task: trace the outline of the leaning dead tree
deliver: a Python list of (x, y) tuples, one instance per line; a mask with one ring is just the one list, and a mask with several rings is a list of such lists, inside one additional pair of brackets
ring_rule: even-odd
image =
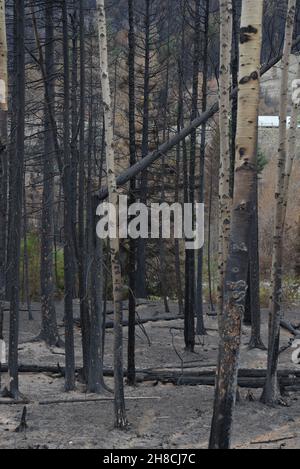
[(262, 397), (262, 402), (270, 404), (275, 404), (280, 399), (277, 378), (277, 372), (279, 355), (280, 339), (280, 324), (282, 309), (283, 256), (283, 244), (286, 198), (285, 189), (287, 157), (287, 122), (288, 100), (288, 86), (289, 70), (296, 8), (296, 0), (289, 0), (287, 13), (285, 39), (282, 64), (282, 73), (280, 95), (280, 108), (279, 115), (280, 119), (277, 182), (275, 197), (276, 201), (272, 266), (272, 293), (270, 319), (269, 334), (268, 363), (268, 370), (266, 383)]
[(232, 27), (232, 0), (222, 0), (220, 3), (220, 76), (219, 80), (220, 84), (219, 96), (220, 108), (219, 122), (220, 134), (220, 160), (219, 183), (219, 263), (218, 267), (219, 271), (219, 309), (222, 310), (223, 300), (223, 292), (225, 271), (228, 254), (230, 230), (231, 208), (230, 183), (230, 171), (231, 167), (230, 148), (230, 116), (231, 110), (230, 101), (231, 65)]
[(244, 0), (242, 7), (240, 38), (240, 59), (237, 130), (236, 139), (236, 157), (235, 180), (230, 241), (230, 247), (225, 278), (224, 299), (221, 323), (218, 369), (214, 408), (210, 439), (210, 449), (230, 449), (232, 421), (236, 397), (242, 320), (245, 308), (245, 301), (247, 290), (247, 280), (249, 257), (249, 235), (253, 210), (252, 189), (256, 183), (257, 171), (257, 130), (260, 84), (260, 60), (262, 37), (262, 26), (263, 0)]
[[(110, 212), (109, 225), (115, 236), (110, 239), (112, 281), (113, 285), (114, 321), (114, 368), (115, 390), (115, 423), (117, 428), (123, 428), (127, 426), (127, 422), (125, 406), (123, 374), (123, 342), (122, 319), (122, 300), (123, 292), (121, 268), (119, 256), (120, 252), (120, 244), (118, 227), (119, 223)], [(107, 30), (106, 21), (105, 4), (104, 0), (97, 0), (97, 5), (99, 36), (100, 64), (100, 73), (103, 105), (104, 109), (105, 133), (106, 160), (109, 198), (109, 202), (115, 209), (118, 214), (119, 196), (116, 179), (113, 125), (113, 118), (111, 96), (108, 62)]]
[[(117, 177), (117, 186), (119, 187), (124, 186), (128, 182), (153, 164), (160, 158), (166, 155), (170, 150), (178, 145), (188, 137), (194, 129), (199, 127), (209, 121), (213, 116), (219, 112), (219, 102), (215, 102), (209, 109), (201, 114), (196, 118), (186, 127), (185, 127), (173, 137), (169, 139), (162, 144), (155, 150), (146, 155), (146, 156), (135, 164), (124, 171)], [(282, 58), (282, 52), (265, 64), (261, 65), (260, 73), (261, 77), (278, 64)], [(108, 188), (106, 187), (99, 192), (99, 200), (105, 200), (108, 196)], [(296, 48), (300, 43), (300, 36), (298, 36), (293, 43), (293, 48)], [(234, 89), (231, 94), (231, 98), (237, 95), (237, 89)]]

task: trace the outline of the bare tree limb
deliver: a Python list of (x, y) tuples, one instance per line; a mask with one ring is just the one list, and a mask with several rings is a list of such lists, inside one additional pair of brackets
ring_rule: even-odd
[[(117, 183), (118, 187), (124, 186), (128, 182), (146, 169), (164, 155), (166, 155), (168, 151), (177, 145), (186, 138), (196, 129), (211, 119), (219, 110), (219, 103), (216, 102), (205, 112), (201, 114), (191, 122), (192, 123), (173, 137), (164, 143), (156, 150), (150, 153), (145, 157), (129, 168), (117, 177)], [(277, 64), (282, 58), (282, 53), (281, 53), (266, 64), (261, 66), (261, 76), (265, 74)], [(108, 190), (106, 186), (99, 192), (99, 202), (107, 198), (108, 196)], [(300, 37), (299, 35), (293, 43), (293, 48), (296, 48), (300, 43)], [(238, 89), (234, 89), (231, 94), (231, 99), (237, 94)]]

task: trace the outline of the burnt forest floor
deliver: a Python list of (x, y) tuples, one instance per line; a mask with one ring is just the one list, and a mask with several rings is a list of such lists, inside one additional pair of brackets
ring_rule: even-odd
[[(121, 432), (114, 429), (113, 400), (40, 405), (41, 401), (73, 399), (86, 399), (95, 397), (86, 394), (83, 385), (78, 382), (76, 392), (64, 393), (64, 379), (58, 374), (44, 373), (40, 374), (20, 373), (20, 390), (30, 401), (27, 407), (27, 433), (16, 433), (15, 429), (20, 423), (23, 405), (0, 405), (0, 449), (43, 448), (57, 449), (78, 448), (82, 449), (99, 448), (109, 449), (118, 448), (146, 449), (207, 448), (214, 396), (213, 386), (176, 386), (155, 381), (140, 383), (134, 388), (125, 386), (126, 404), (130, 426), (129, 430)], [(146, 323), (143, 327), (137, 327), (137, 348), (136, 357), (138, 369), (158, 368), (176, 368), (179, 372), (182, 364), (194, 370), (213, 370), (217, 360), (218, 339), (216, 318), (205, 317), (209, 335), (197, 338), (196, 352), (192, 354), (184, 352), (182, 319), (167, 321), (158, 319), (166, 319), (162, 303), (147, 301), (138, 306), (139, 319), (154, 318), (159, 321)], [(273, 449), (281, 448), (290, 449), (300, 448), (300, 392), (290, 393), (286, 401), (287, 405), (273, 408), (262, 405), (259, 401), (261, 390), (251, 390), (250, 400), (248, 389), (242, 388), (236, 408), (233, 441), (233, 448), (256, 449), (264, 448)], [(49, 349), (42, 343), (31, 342), (39, 334), (40, 320), (40, 305), (34, 304), (34, 321), (28, 321), (26, 312), (21, 312), (19, 358), (22, 365), (64, 365), (64, 349)], [(266, 352), (258, 350), (248, 351), (250, 328), (243, 326), (241, 368), (266, 369)], [(280, 369), (296, 369), (300, 372), (300, 366), (294, 365), (291, 358), (292, 350), (290, 349), (280, 355)], [(105, 367), (112, 367), (112, 330), (108, 328), (106, 338)], [(80, 328), (75, 325), (77, 367), (81, 366)], [(294, 311), (286, 312), (286, 319), (292, 323), (299, 322), (299, 312), (296, 307)], [(267, 311), (263, 315), (262, 338), (267, 344)], [(63, 339), (63, 320), (62, 303), (57, 306), (61, 334)], [(291, 337), (289, 333), (282, 329), (281, 341), (283, 346), (287, 345)], [(172, 302), (169, 318), (178, 315), (177, 305)], [(124, 327), (124, 351), (126, 364), (127, 327)], [(5, 315), (5, 338), (8, 339), (8, 311)], [(113, 386), (112, 378), (105, 378), (109, 387)], [(4, 373), (1, 378), (3, 387), (6, 377)], [(74, 315), (79, 315), (77, 302)], [(108, 320), (112, 319), (110, 312)]]

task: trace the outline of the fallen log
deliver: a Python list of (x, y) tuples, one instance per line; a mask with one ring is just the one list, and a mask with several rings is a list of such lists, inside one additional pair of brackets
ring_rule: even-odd
[(298, 438), (299, 435), (296, 435), (296, 434), (292, 436), (288, 436), (276, 439), (265, 440), (259, 441), (255, 441), (249, 443), (252, 445), (257, 445), (268, 444), (272, 444), (286, 441), (291, 440)]
[[(148, 376), (142, 377), (137, 377), (137, 382), (143, 382), (152, 381), (159, 382), (163, 384), (172, 384), (176, 386), (215, 386), (215, 377), (204, 376), (200, 377), (186, 376), (177, 377), (173, 376), (165, 377), (167, 376), (154, 376), (154, 375), (150, 377)], [(238, 377), (238, 386), (242, 388), (253, 389), (261, 389), (264, 387), (266, 378), (242, 378)], [(279, 381), (281, 388), (284, 388), (294, 386), (300, 386), (300, 378), (280, 378)]]
[[(85, 398), (87, 399), (81, 398), (69, 399), (53, 400), (41, 401), (37, 403), (41, 406), (51, 405), (64, 404), (82, 403), (103, 402), (114, 402), (114, 397), (100, 397), (98, 398)], [(154, 397), (140, 396), (136, 397), (131, 396), (129, 397), (125, 397), (126, 401), (135, 400), (133, 401), (144, 400), (160, 400), (162, 399), (158, 396)]]
[[(147, 318), (136, 320), (135, 324), (136, 326), (143, 325), (148, 323), (165, 322), (170, 322), (178, 320), (182, 320), (185, 318), (184, 317), (180, 315), (174, 316), (166, 315), (162, 315), (160, 316), (149, 318)], [(110, 320), (106, 322), (106, 329), (113, 329), (114, 327), (114, 322)], [(128, 327), (128, 320), (123, 320), (122, 324), (124, 328), (125, 327)], [(77, 319), (74, 319), (74, 323), (79, 326), (80, 326), (80, 319), (75, 318)]]
[(281, 323), (281, 327), (289, 332), (296, 337), (299, 337), (300, 339), (300, 331), (294, 328), (293, 325), (284, 320), (281, 320), (280, 325)]
[(25, 406), (23, 405), (27, 405), (31, 402), (27, 400), (16, 400), (7, 398), (0, 398), (0, 406), (3, 405), (14, 405), (12, 406), (20, 405)]
[[(137, 369), (135, 373), (147, 376), (147, 380), (159, 378), (176, 378), (178, 379), (186, 376), (195, 378), (208, 377), (214, 377), (216, 372), (216, 364), (199, 364), (194, 370), (194, 365), (187, 365), (189, 364), (183, 366), (184, 373), (181, 372), (182, 368), (180, 365), (170, 365), (154, 368)], [(65, 369), (58, 364), (56, 365), (44, 365), (20, 364), (18, 368), (19, 373), (31, 373), (36, 374), (47, 373), (64, 375)], [(265, 378), (267, 373), (266, 369), (240, 369), (238, 373), (239, 378)], [(280, 378), (300, 378), (300, 370), (292, 369), (282, 369), (277, 371)], [(113, 377), (114, 373), (112, 368), (105, 367), (103, 372), (105, 377)], [(1, 365), (1, 370), (4, 374), (8, 372), (8, 365)], [(82, 368), (76, 368), (76, 373), (80, 372)], [(124, 376), (127, 376), (127, 370), (124, 370)], [(211, 370), (207, 370), (207, 368), (212, 368)]]

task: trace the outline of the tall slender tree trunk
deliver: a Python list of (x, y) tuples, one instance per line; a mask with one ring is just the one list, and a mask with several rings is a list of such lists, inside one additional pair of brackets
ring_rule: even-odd
[[(180, 8), (182, 20), (181, 27), (181, 50), (178, 59), (178, 93), (177, 116), (177, 133), (179, 134), (184, 124), (184, 107), (183, 98), (184, 76), (184, 60), (185, 38), (185, 3), (181, 3)], [(186, 143), (184, 141), (176, 146), (176, 171), (175, 194), (175, 202), (180, 202), (180, 197), (179, 188), (180, 180), (181, 158), (182, 160), (182, 167), (184, 175), (183, 179), (184, 191), (184, 200), (186, 203), (188, 198), (187, 193), (187, 159), (183, 157), (186, 156)], [(181, 272), (180, 243), (178, 239), (175, 239), (175, 260), (176, 278), (179, 313), (181, 316), (184, 312), (184, 301), (182, 283)]]
[(285, 205), (286, 203), (285, 190), (287, 155), (287, 122), (288, 100), (288, 83), (289, 71), (296, 7), (296, 0), (289, 0), (287, 13), (284, 50), (282, 62), (282, 72), (280, 96), (280, 108), (279, 115), (280, 119), (279, 134), (278, 167), (276, 192), (275, 195), (276, 202), (273, 249), (272, 268), (272, 297), (270, 306), (269, 337), (267, 379), (261, 400), (265, 403), (272, 405), (276, 404), (280, 398), (280, 393), (278, 385), (277, 374), (279, 356), (280, 338), (280, 323), (282, 311), (283, 254), (283, 242), (285, 218)]
[(26, 201), (25, 173), (24, 175), (23, 190), (23, 298), (26, 303), (28, 311), (28, 317), (29, 321), (34, 320), (31, 306), (30, 289), (29, 266), (28, 238), (27, 234), (28, 228), (28, 221)]
[(219, 355), (214, 408), (210, 439), (210, 449), (229, 449), (231, 442), (232, 421), (235, 404), (241, 340), (242, 320), (245, 308), (245, 301), (247, 290), (247, 280), (249, 257), (249, 234), (251, 225), (253, 205), (252, 197), (257, 175), (257, 138), (258, 116), (260, 85), (260, 61), (262, 37), (262, 26), (263, 0), (243, 0), (240, 41), (240, 61), (238, 111), (238, 122), (236, 140), (236, 157), (235, 184), (232, 215), (229, 255), (226, 269), (223, 308), (220, 323), (220, 336)]
[(87, 282), (87, 266), (86, 261), (87, 257), (85, 239), (85, 187), (86, 183), (85, 170), (85, 104), (86, 98), (85, 85), (86, 81), (85, 66), (85, 37), (84, 14), (84, 0), (79, 0), (80, 30), (80, 115), (79, 148), (79, 156), (78, 201), (78, 241), (79, 267), (78, 271), (79, 275), (79, 288), (80, 310), (82, 337), (83, 367), (83, 378), (86, 383), (88, 379), (89, 352), (90, 344), (89, 345), (90, 322), (88, 297), (86, 288)]
[(8, 184), (8, 162), (7, 158), (8, 122), (8, 75), (7, 52), (6, 14), (5, 1), (1, 0), (0, 5), (0, 314), (3, 318), (3, 305), (2, 301), (5, 299), (6, 285), (6, 258), (7, 236), (7, 214), (8, 202), (7, 198)]
[[(196, 331), (198, 335), (206, 335), (206, 332), (204, 322), (203, 295), (203, 268), (204, 248), (201, 248), (198, 253), (197, 272), (196, 306), (197, 322)], [(204, 27), (203, 50), (202, 57), (203, 55), (203, 73), (202, 96), (202, 112), (205, 112), (207, 108), (207, 96), (208, 74), (208, 56), (209, 32), (210, 0), (204, 0)], [(204, 123), (201, 127), (200, 163), (200, 172), (199, 195), (199, 203), (204, 203), (205, 193), (205, 167), (206, 145), (206, 135), (207, 125)]]
[(219, 121), (220, 133), (220, 161), (219, 184), (219, 259), (218, 263), (219, 275), (219, 311), (222, 311), (224, 296), (224, 283), (229, 246), (230, 229), (231, 219), (231, 207), (232, 201), (230, 193), (230, 173), (231, 165), (230, 142), (230, 114), (231, 110), (230, 99), (231, 69), (230, 71), (231, 57), (232, 31), (232, 0), (220, 0), (220, 89), (219, 93), (220, 109)]
[[(134, 165), (136, 162), (136, 137), (135, 114), (136, 110), (135, 93), (135, 55), (136, 45), (134, 23), (134, 0), (128, 0), (128, 8), (129, 30), (128, 37), (129, 49), (128, 64), (129, 100), (129, 134), (130, 156), (130, 165)], [(129, 289), (129, 313), (128, 336), (128, 375), (127, 379), (129, 385), (135, 385), (135, 329), (136, 307), (136, 300), (135, 296), (136, 288), (136, 240), (130, 238), (129, 245)], [(130, 205), (135, 203), (136, 199), (136, 180), (134, 177), (130, 182)]]
[(70, 98), (71, 100), (71, 153), (72, 175), (72, 201), (73, 219), (77, 220), (77, 215), (78, 173), (78, 162), (79, 158), (78, 145), (78, 101), (77, 97), (78, 91), (78, 42), (79, 35), (78, 14), (78, 0), (73, 0), (73, 14), (71, 15), (72, 33), (72, 61), (71, 94)]
[[(48, 106), (46, 103), (44, 111), (45, 121), (44, 146), (43, 175), (43, 198), (42, 209), (41, 232), (41, 264), (40, 277), (41, 287), (42, 321), (40, 338), (46, 342), (49, 346), (60, 345), (60, 340), (58, 331), (54, 301), (54, 277), (53, 254), (54, 220), (54, 167), (55, 151), (53, 141), (53, 129), (51, 129), (51, 121), (48, 110)], [(47, 83), (44, 85), (48, 87), (49, 104), (54, 114), (54, 102), (55, 98), (54, 79), (54, 16), (53, 5), (45, 4), (45, 71)]]
[[(191, 250), (186, 250), (185, 271), (185, 278), (186, 282), (185, 289), (185, 321), (184, 328), (185, 344), (186, 350), (193, 352), (195, 345), (195, 284), (195, 251)], [(195, 0), (193, 9), (194, 21), (193, 31), (194, 37), (193, 66), (193, 80), (192, 103), (192, 109), (191, 120), (193, 121), (196, 117), (198, 113), (199, 85), (200, 50), (201, 27), (200, 4), (200, 0)], [(197, 145), (197, 130), (195, 129), (191, 134), (190, 165), (189, 169), (188, 192), (188, 202), (194, 206), (195, 200), (195, 172)]]
[[(142, 142), (142, 159), (149, 153), (149, 113), (150, 91), (150, 16), (151, 0), (144, 0), (146, 9), (145, 14), (145, 49), (144, 76), (143, 119)], [(147, 298), (146, 277), (146, 244), (145, 239), (138, 239), (137, 268), (137, 272), (136, 293), (139, 298)], [(148, 183), (147, 182), (147, 171), (143, 171), (141, 176), (140, 189), (140, 202), (146, 204), (147, 200)]]
[(6, 16), (5, 1), (1, 0), (0, 5), (0, 309), (2, 309), (2, 302), (5, 298), (6, 278), (6, 254), (7, 232), (7, 192), (8, 186), (7, 182), (8, 174), (7, 148), (8, 130), (8, 75), (7, 52)]
[[(90, 210), (91, 232), (89, 235), (91, 239), (90, 246), (91, 263), (90, 274), (90, 320), (91, 324), (90, 333), (89, 367), (88, 384), (88, 392), (99, 394), (105, 390), (103, 371), (104, 341), (103, 335), (105, 328), (105, 321), (103, 303), (103, 241), (98, 238), (96, 232), (96, 222), (97, 198), (92, 196)], [(91, 193), (87, 195), (91, 198)]]
[[(121, 429), (127, 427), (127, 422), (125, 406), (123, 372), (123, 346), (122, 311), (123, 291), (122, 278), (119, 254), (120, 254), (119, 227), (119, 221), (111, 217), (109, 221), (111, 226), (116, 232), (116, 238), (110, 239), (111, 261), (113, 288), (114, 318), (114, 369), (115, 391), (115, 423), (116, 427)], [(119, 200), (119, 195), (116, 182), (114, 146), (113, 123), (111, 96), (108, 63), (108, 54), (106, 16), (104, 0), (97, 0), (99, 38), (100, 60), (100, 73), (104, 111), (105, 125), (106, 161), (108, 180), (109, 201), (115, 208), (118, 214)]]
[(257, 174), (255, 186), (253, 188), (253, 211), (251, 227), (249, 251), (249, 277), (248, 281), (249, 299), (249, 305), (251, 325), (251, 336), (249, 346), (250, 349), (257, 349), (266, 350), (266, 349), (261, 338), (261, 315), (260, 292), (260, 276), (259, 237), (259, 224), (258, 201), (258, 176)]
[(73, 237), (72, 214), (72, 182), (71, 180), (72, 174), (70, 148), (70, 90), (69, 67), (69, 46), (68, 23), (68, 7), (67, 0), (64, 0), (62, 5), (63, 21), (63, 48), (64, 70), (64, 106), (63, 121), (64, 129), (63, 142), (64, 160), (63, 175), (64, 201), (64, 272), (65, 294), (64, 300), (65, 324), (65, 342), (66, 360), (65, 387), (66, 393), (75, 389), (75, 365), (74, 342), (73, 297), (74, 273), (74, 260)]
[(25, 46), (24, 42), (25, 24), (25, 9), (24, 0), (20, 0), (14, 3), (14, 11), (16, 26), (16, 38), (15, 51), (17, 60), (16, 65), (16, 143), (12, 161), (10, 163), (10, 183), (14, 188), (13, 197), (10, 201), (10, 208), (9, 212), (10, 224), (10, 248), (13, 255), (10, 260), (10, 277), (13, 281), (10, 286), (10, 320), (9, 343), (8, 371), (9, 377), (9, 395), (16, 399), (20, 397), (19, 389), (18, 364), (19, 313), (20, 297), (20, 268), (22, 225), (23, 189), (24, 157), (25, 113)]

